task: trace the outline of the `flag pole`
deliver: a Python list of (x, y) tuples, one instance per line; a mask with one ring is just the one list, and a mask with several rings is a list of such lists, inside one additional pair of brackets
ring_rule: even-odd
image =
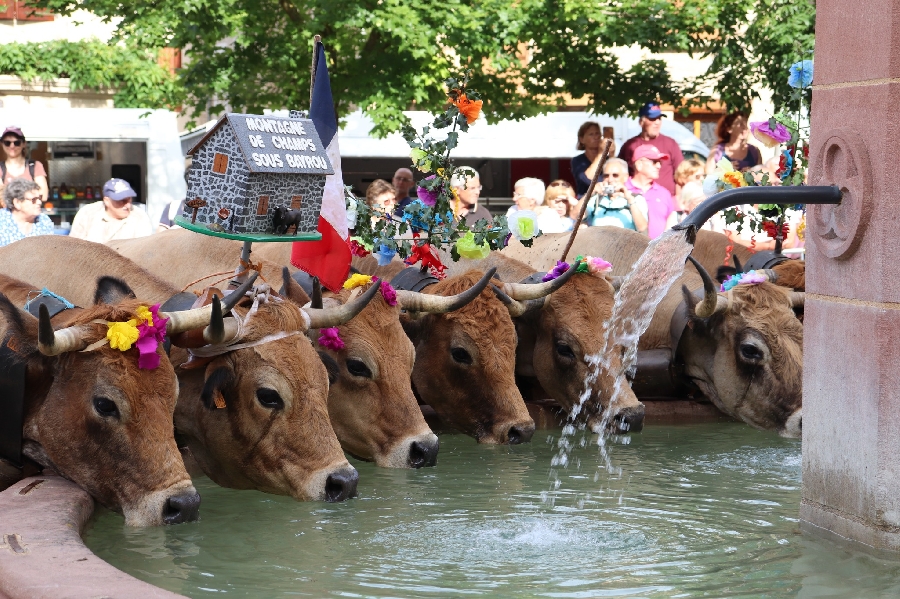
[(312, 100), (316, 74), (318, 50), (318, 46), (321, 41), (321, 36), (317, 34), (314, 37), (314, 46), (312, 54), (311, 74), (310, 89), (310, 111), (312, 106)]

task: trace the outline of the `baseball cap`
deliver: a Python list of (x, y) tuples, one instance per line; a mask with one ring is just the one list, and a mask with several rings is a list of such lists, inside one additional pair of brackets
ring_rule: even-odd
[(661, 110), (658, 102), (645, 102), (640, 108), (638, 112), (638, 117), (645, 117), (649, 118), (654, 119), (664, 116)]
[(667, 160), (670, 158), (668, 154), (661, 152), (656, 146), (647, 144), (648, 145), (642, 145), (635, 149), (632, 156), (632, 162), (635, 162), (640, 159), (645, 158), (653, 160)]
[(120, 201), (129, 198), (137, 197), (136, 193), (127, 181), (119, 178), (112, 178), (105, 183), (103, 187), (103, 196), (108, 197), (113, 200)]
[(20, 128), (15, 126), (7, 126), (0, 137), (1, 138), (9, 134), (14, 135), (24, 140), (25, 136)]

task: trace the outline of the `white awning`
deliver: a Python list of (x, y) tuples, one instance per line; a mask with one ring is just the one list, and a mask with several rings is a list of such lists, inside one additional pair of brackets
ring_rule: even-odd
[[(488, 124), (482, 115), (465, 133), (460, 133), (458, 146), (451, 153), (456, 158), (503, 159), (569, 158), (579, 152), (575, 149), (577, 132), (581, 124), (589, 120), (597, 121), (602, 127), (613, 127), (617, 147), (640, 132), (637, 120), (626, 117), (612, 117), (581, 112), (557, 112), (516, 121), (505, 121)], [(370, 158), (393, 158), (409, 156), (410, 147), (398, 132), (381, 139), (370, 136), (373, 125), (371, 119), (359, 110), (343, 119), (339, 136), (340, 149), (342, 157)], [(668, 119), (663, 119), (662, 133), (676, 139), (683, 151), (688, 151), (707, 156), (709, 149), (685, 127)], [(410, 111), (405, 113), (411, 120), (413, 127), (420, 131), (434, 120), (434, 115), (424, 111)], [(441, 138), (446, 134), (444, 130), (438, 133)]]

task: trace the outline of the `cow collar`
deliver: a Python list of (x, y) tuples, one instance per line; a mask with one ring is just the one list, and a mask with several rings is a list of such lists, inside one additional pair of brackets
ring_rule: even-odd
[(420, 292), (428, 286), (438, 283), (440, 280), (433, 276), (427, 271), (423, 272), (419, 267), (412, 266), (406, 268), (401, 271), (391, 279), (390, 284), (395, 290), (404, 290), (416, 292)]

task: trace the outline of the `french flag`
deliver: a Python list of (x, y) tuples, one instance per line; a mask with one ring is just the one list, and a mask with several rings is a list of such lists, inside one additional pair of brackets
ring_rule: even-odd
[(348, 227), (338, 139), (338, 124), (334, 108), (324, 46), (321, 42), (316, 41), (316, 68), (309, 116), (313, 122), (335, 173), (327, 176), (318, 227), (323, 239), (315, 242), (297, 242), (292, 245), (291, 264), (309, 274), (317, 277), (326, 288), (336, 292), (340, 290), (349, 273), (352, 258), (348, 242)]

